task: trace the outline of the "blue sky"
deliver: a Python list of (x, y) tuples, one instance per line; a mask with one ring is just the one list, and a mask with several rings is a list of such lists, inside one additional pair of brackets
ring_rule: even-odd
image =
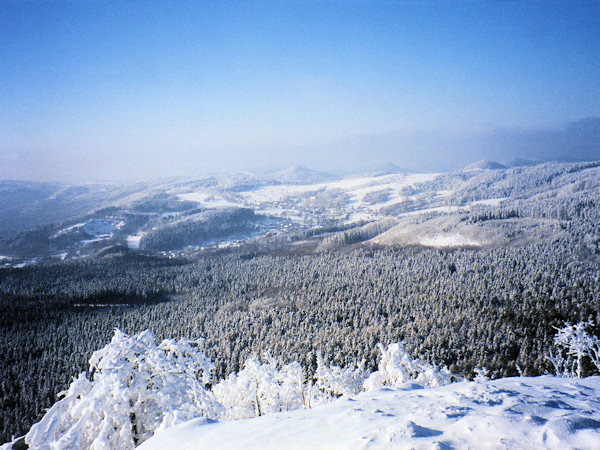
[[(491, 151), (490, 136), (554, 133), (581, 119), (600, 116), (600, 2), (312, 1), (268, 2), (100, 1), (0, 1), (0, 178), (84, 180), (202, 174), (211, 171), (278, 168), (289, 164), (303, 164), (317, 168), (352, 170), (389, 161), (416, 170), (455, 168), (472, 158), (504, 155)], [(507, 156), (531, 153), (526, 144), (512, 144)], [(487, 142), (480, 152), (464, 150)], [(597, 142), (585, 155), (598, 153)], [(567, 154), (569, 148), (548, 149)]]

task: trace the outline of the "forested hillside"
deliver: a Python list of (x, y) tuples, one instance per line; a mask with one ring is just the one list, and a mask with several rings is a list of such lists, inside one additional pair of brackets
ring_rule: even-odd
[[(106, 344), (115, 327), (132, 334), (148, 328), (160, 339), (170, 337), (205, 338), (207, 355), (215, 362), (217, 380), (237, 371), (250, 354), (269, 349), (285, 360), (298, 360), (311, 378), (321, 351), (326, 362), (345, 367), (364, 358), (367, 369), (374, 370), (377, 359), (376, 344), (405, 341), (408, 352), (470, 378), (475, 367), (487, 367), (492, 377), (541, 374), (552, 368), (545, 356), (558, 326), (592, 319), (591, 334), (600, 335), (600, 169), (597, 163), (549, 164), (500, 170), (471, 170), (447, 174), (397, 174), (348, 179), (313, 185), (260, 184), (254, 179), (167, 183), (169, 193), (143, 185), (113, 195), (121, 206), (105, 206), (79, 220), (24, 231), (5, 245), (36, 253), (40, 241), (53, 250), (66, 249), (61, 257), (20, 263), (10, 260), (0, 270), (0, 440), (24, 433), (86, 364), (92, 351)], [(69, 195), (87, 195), (85, 191), (67, 191)]]
[[(503, 245), (523, 239), (544, 239), (565, 221), (581, 218), (587, 203), (598, 201), (600, 189), (600, 162), (582, 162), (578, 163), (551, 163), (495, 170), (474, 168), (445, 173), (393, 173), (359, 174), (343, 178), (322, 175), (301, 181), (296, 177), (249, 176), (212, 177), (126, 185), (89, 185), (77, 186), (33, 185), (7, 182), (0, 185), (0, 192), (8, 195), (7, 207), (0, 210), (0, 223), (12, 225), (8, 231), (0, 234), (0, 265), (14, 267), (37, 263), (49, 263), (128, 249), (149, 254), (173, 254), (190, 256), (203, 249), (252, 243), (271, 247), (275, 236), (285, 241), (320, 234), (327, 242), (308, 242), (310, 247), (326, 250), (372, 239), (380, 245), (399, 244), (434, 246), (474, 246)], [(349, 231), (344, 235), (331, 235), (335, 229)], [(498, 167), (488, 161), (483, 167)], [(367, 223), (369, 229), (359, 229)]]
[(556, 330), (566, 319), (572, 322), (590, 318), (600, 324), (600, 274), (599, 249), (586, 243), (575, 234), (566, 233), (554, 240), (486, 250), (469, 249), (439, 250), (414, 247), (399, 247), (297, 256), (258, 255), (241, 250), (203, 256), (194, 261), (138, 256), (113, 256), (18, 269), (3, 269), (0, 273), (1, 298), (0, 335), (3, 351), (0, 356), (3, 430), (2, 439), (25, 432), (55, 400), (55, 394), (66, 387), (71, 377), (84, 369), (92, 351), (106, 343), (116, 327), (130, 333), (149, 328), (160, 338), (175, 336), (205, 337), (208, 355), (215, 361), (217, 379), (237, 370), (251, 353), (270, 349), (277, 355), (300, 361), (309, 374), (315, 369), (317, 351), (321, 350), (326, 361), (343, 366), (364, 358), (370, 370), (377, 364), (376, 344), (405, 340), (410, 353), (441, 364), (462, 375), (472, 376), (472, 368), (486, 366), (493, 377), (517, 375), (517, 365), (528, 375), (541, 374), (550, 367), (544, 356)]

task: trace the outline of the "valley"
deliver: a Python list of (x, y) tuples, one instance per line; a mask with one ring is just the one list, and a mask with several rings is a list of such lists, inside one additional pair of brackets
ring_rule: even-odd
[[(5, 186), (3, 190), (11, 189), (15, 198), (12, 210), (2, 212), (8, 220), (26, 221), (32, 210), (64, 211), (62, 217), (47, 215), (45, 224), (41, 216), (19, 231), (5, 232), (0, 243), (1, 262), (6, 267), (108, 253), (135, 251), (150, 254), (192, 254), (200, 251), (248, 244), (265, 247), (292, 240), (295, 246), (302, 246), (302, 236), (313, 236), (304, 243), (315, 249), (327, 249), (348, 243), (348, 239), (363, 246), (413, 245), (444, 248), (477, 247), (512, 244), (527, 239), (543, 239), (561, 232), (559, 221), (567, 216), (572, 205), (596, 200), (600, 177), (600, 169), (596, 163), (559, 164), (555, 163), (499, 169), (490, 162), (455, 172), (441, 173), (376, 173), (339, 178), (297, 167), (268, 176), (258, 177), (249, 174), (126, 185), (65, 186), (45, 197), (48, 186), (36, 186), (41, 198), (33, 201), (23, 193), (23, 202), (18, 202), (19, 186)], [(298, 171), (307, 178), (298, 183)], [(482, 170), (479, 166), (496, 168)]]

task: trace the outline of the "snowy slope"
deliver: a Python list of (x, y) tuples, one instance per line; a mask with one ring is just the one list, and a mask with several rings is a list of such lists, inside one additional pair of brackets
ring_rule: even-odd
[[(235, 206), (251, 208), (259, 213), (288, 218), (304, 218), (326, 214), (334, 218), (342, 216), (347, 217), (348, 221), (373, 220), (381, 216), (381, 209), (415, 197), (407, 194), (402, 190), (417, 184), (432, 181), (441, 174), (438, 173), (427, 173), (423, 174), (393, 174), (374, 176), (364, 176), (350, 177), (339, 180), (307, 184), (292, 183), (260, 186), (234, 194), (237, 201), (231, 201), (222, 195), (233, 195), (225, 192), (219, 194), (207, 189), (176, 194), (182, 200), (193, 201), (204, 207), (213, 208)], [(318, 213), (314, 213), (316, 208), (320, 208)], [(381, 193), (379, 197), (372, 194)], [(366, 200), (370, 195), (372, 200)]]
[[(450, 173), (400, 173), (393, 167), (384, 171), (340, 178), (298, 167), (264, 177), (243, 174), (192, 179), (176, 179), (119, 186), (99, 185), (71, 186), (59, 189), (55, 186), (38, 186), (39, 195), (48, 201), (45, 210), (62, 212), (58, 215), (45, 213), (46, 220), (29, 214), (40, 209), (26, 192), (29, 185), (0, 183), (0, 192), (9, 196), (0, 205), (0, 226), (12, 223), (7, 233), (0, 233), (0, 254), (13, 258), (2, 263), (8, 265), (30, 264), (35, 258), (60, 259), (98, 254), (104, 248), (116, 245), (139, 249), (139, 235), (171, 225), (194, 211), (245, 208), (268, 220), (258, 220), (252, 233), (225, 237), (219, 242), (193, 242), (190, 251), (215, 245), (239, 246), (250, 240), (271, 243), (272, 236), (297, 235), (308, 229), (348, 228), (370, 222), (393, 219), (398, 222), (390, 231), (367, 242), (360, 239), (351, 240), (353, 244), (382, 246), (393, 245), (410, 245), (447, 248), (500, 246), (527, 241), (544, 240), (562, 231), (546, 219), (541, 220), (537, 211), (561, 211), (562, 216), (555, 220), (566, 220), (572, 205), (597, 203), (600, 190), (600, 162), (570, 164), (548, 163), (535, 166), (504, 169), (496, 163), (483, 161), (461, 171)], [(434, 226), (447, 219), (447, 226), (442, 231)], [(317, 239), (313, 239), (301, 248), (310, 249)], [(11, 209), (11, 203), (18, 203), (20, 212)], [(174, 245), (169, 251), (186, 251)], [(45, 226), (31, 229), (36, 224)]]
[(265, 448), (354, 448), (381, 447), (407, 448), (600, 448), (600, 377), (573, 379), (545, 376), (533, 378), (510, 378), (480, 382), (462, 382), (436, 388), (424, 388), (414, 385), (363, 392), (354, 399), (345, 398), (314, 408), (274, 414), (251, 419), (221, 422), (197, 419), (163, 431), (141, 445), (140, 449)]

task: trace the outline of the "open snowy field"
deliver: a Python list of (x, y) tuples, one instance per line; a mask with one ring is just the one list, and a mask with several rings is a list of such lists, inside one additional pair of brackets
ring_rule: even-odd
[[(202, 206), (209, 208), (240, 207), (249, 207), (260, 213), (289, 218), (297, 217), (301, 223), (303, 216), (314, 214), (312, 210), (318, 203), (336, 198), (343, 198), (342, 202), (334, 205), (328, 204), (329, 209), (338, 210), (334, 215), (342, 212), (348, 215), (349, 221), (372, 220), (378, 217), (382, 208), (387, 207), (415, 197), (407, 194), (403, 191), (418, 184), (433, 181), (440, 173), (424, 173), (422, 174), (393, 174), (374, 176), (361, 176), (349, 177), (339, 180), (309, 184), (282, 184), (258, 186), (257, 188), (233, 194), (229, 192), (216, 193), (209, 189), (178, 194), (179, 199), (195, 202)], [(452, 191), (440, 192), (440, 196), (449, 195)], [(227, 196), (235, 199), (235, 201), (229, 200)]]
[(353, 399), (345, 398), (313, 408), (273, 414), (251, 419), (218, 422), (200, 418), (160, 432), (141, 445), (140, 449), (273, 448), (505, 448), (600, 448), (600, 376), (581, 379), (545, 376), (512, 378), (478, 382), (463, 382), (435, 388), (425, 388), (407, 383), (404, 387), (362, 392)]

